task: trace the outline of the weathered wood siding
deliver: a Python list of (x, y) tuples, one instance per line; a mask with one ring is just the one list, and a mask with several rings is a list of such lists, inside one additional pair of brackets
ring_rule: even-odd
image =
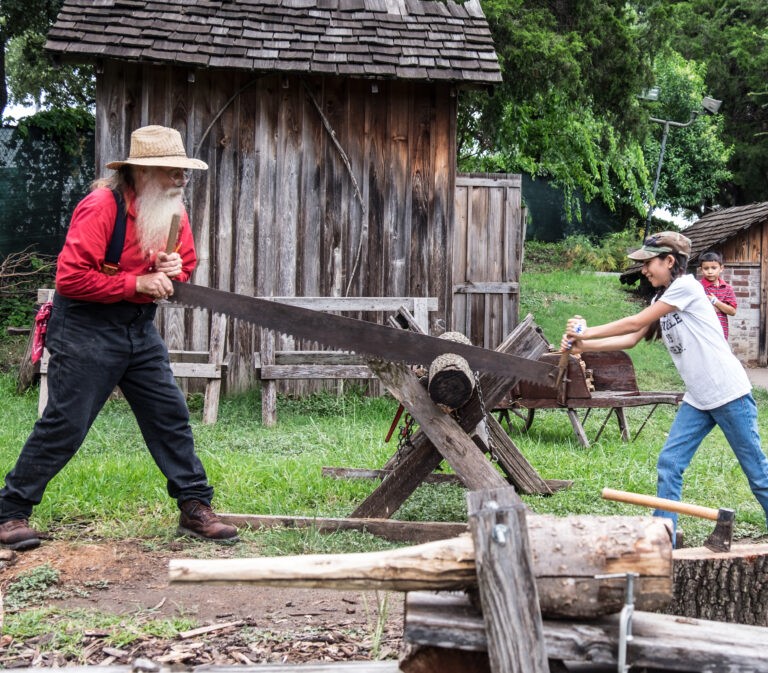
[(525, 231), (525, 214), (522, 205), (520, 174), (460, 174), (456, 180), (455, 207), (455, 225), (453, 233), (452, 329), (466, 334), (475, 345), (493, 349), (500, 344), (518, 323), (519, 303), (519, 287)]
[[(195, 172), (189, 187), (189, 209), (200, 261), (192, 282), (250, 295), (351, 296), (438, 296), (441, 308), (431, 319), (450, 324), (451, 232), (454, 206), (456, 98), (449, 85), (422, 82), (378, 81), (257, 74), (225, 70), (193, 70), (105, 61), (97, 82), (97, 167), (127, 155), (131, 130), (150, 123), (172, 126), (180, 130), (188, 152), (209, 163), (208, 172)], [(256, 350), (258, 331), (250, 325), (233, 324), (229, 331), (229, 350), (234, 353), (229, 389), (245, 389), (252, 381), (252, 353)], [(199, 350), (207, 347), (208, 317), (202, 312), (180, 312), (160, 325), (170, 346)], [(361, 200), (342, 157), (323, 124), (323, 115), (347, 155)]]

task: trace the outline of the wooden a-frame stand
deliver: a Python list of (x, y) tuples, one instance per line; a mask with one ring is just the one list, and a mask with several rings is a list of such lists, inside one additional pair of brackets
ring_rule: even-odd
[[(386, 463), (384, 481), (346, 518), (329, 518), (226, 514), (221, 517), (229, 523), (256, 527), (312, 527), (325, 531), (357, 529), (397, 541), (423, 542), (452, 536), (467, 528), (465, 523), (418, 522), (389, 520), (420, 484), (430, 479), (434, 471), (444, 459), (470, 491), (504, 488), (512, 484), (519, 493), (548, 495), (559, 489), (570, 487), (571, 481), (544, 480), (525, 458), (493, 416), (487, 413), (515, 384), (517, 380), (486, 373), (480, 374), (478, 384), (480, 391), (456, 414), (446, 414), (433, 402), (415, 374), (405, 365), (371, 359), (368, 364), (384, 385), (419, 425), (406, 450), (399, 451)], [(536, 360), (549, 346), (534, 324), (531, 316), (527, 316), (496, 350)], [(487, 425), (489, 440), (484, 440), (472, 434), (483, 419)], [(487, 453), (497, 460), (501, 471), (486, 457)]]

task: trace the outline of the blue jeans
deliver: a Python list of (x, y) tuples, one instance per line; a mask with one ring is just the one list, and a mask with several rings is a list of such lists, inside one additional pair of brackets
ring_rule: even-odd
[(153, 323), (156, 305), (124, 302), (101, 304), (69, 300), (56, 295), (46, 337), (46, 344), (50, 353), (48, 372), (49, 400), (41, 418), (37, 421), (12, 470), (6, 475), (5, 486), (0, 492), (0, 523), (13, 519), (29, 518), (34, 505), (40, 504), (46, 486), (77, 452), (97, 415), (116, 386), (120, 388), (135, 415), (144, 440), (155, 462), (166, 478), (168, 494), (180, 504), (186, 500), (197, 499), (209, 505), (213, 493), (202, 464), (196, 454), (185, 400), (173, 377), (166, 348)]
[[(680, 501), (682, 491), (682, 476), (703, 439), (717, 425), (721, 428), (747, 478), (752, 492), (764, 510), (768, 521), (768, 460), (762, 450), (757, 424), (757, 408), (751, 393), (712, 410), (703, 411), (683, 402), (676, 416), (658, 459), (657, 495), (663, 498)], [(654, 515), (670, 518), (676, 527), (677, 514), (657, 510)]]

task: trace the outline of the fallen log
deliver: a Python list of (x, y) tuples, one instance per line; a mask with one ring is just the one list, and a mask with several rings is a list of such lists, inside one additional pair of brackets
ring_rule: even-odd
[[(636, 611), (632, 615), (632, 639), (628, 646), (628, 663), (634, 671), (645, 667), (655, 670), (706, 673), (768, 673), (768, 659), (765, 655), (768, 628), (738, 625)], [(464, 594), (441, 594), (414, 592), (406, 597), (405, 636), (408, 651), (399, 663), (402, 673), (420, 673), (424, 671), (453, 671), (446, 663), (455, 662), (458, 651), (486, 652), (488, 644), (483, 617)], [(543, 630), (549, 662), (583, 662), (616, 666), (620, 627), (620, 615), (609, 615), (588, 621), (543, 621)], [(484, 673), (491, 670), (485, 657), (474, 657), (473, 673)], [(429, 668), (424, 667), (422, 660), (429, 661)]]
[[(636, 603), (638, 609), (657, 610), (665, 608), (672, 596), (672, 553), (669, 529), (665, 523), (653, 517), (556, 517), (531, 514), (527, 521), (534, 573), (542, 614), (551, 617), (588, 618), (620, 611), (624, 603), (624, 581), (599, 576), (631, 572), (638, 573)], [(168, 563), (171, 582), (247, 582), (262, 585), (313, 588), (411, 590), (455, 590), (475, 587), (477, 583), (474, 548), (470, 536), (462, 535), (451, 539), (388, 551), (340, 555), (314, 555), (268, 558), (211, 560), (205, 559), (173, 559)]]
[(768, 626), (768, 544), (739, 544), (732, 546), (730, 552), (716, 553), (704, 547), (678, 549), (673, 552), (674, 598), (666, 613), (718, 621), (764, 626)]

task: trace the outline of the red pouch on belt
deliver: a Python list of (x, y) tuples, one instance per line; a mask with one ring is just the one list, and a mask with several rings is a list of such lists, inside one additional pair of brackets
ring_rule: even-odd
[(53, 306), (53, 302), (47, 302), (42, 304), (35, 317), (35, 324), (31, 354), (31, 361), (34, 365), (41, 359), (45, 345), (45, 337), (47, 330), (47, 326)]

